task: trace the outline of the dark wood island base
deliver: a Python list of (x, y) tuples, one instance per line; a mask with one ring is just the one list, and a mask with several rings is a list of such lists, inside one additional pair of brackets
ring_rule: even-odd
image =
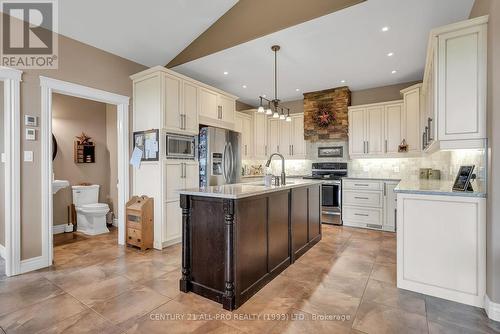
[(279, 191), (269, 192), (253, 196), (236, 199), (181, 194), (181, 203), (183, 224), (182, 255), (182, 277), (180, 281), (180, 290), (184, 292), (193, 292), (222, 304), (225, 310), (235, 310), (290, 265), (321, 239), (320, 207), (321, 203), (321, 185), (316, 183)]

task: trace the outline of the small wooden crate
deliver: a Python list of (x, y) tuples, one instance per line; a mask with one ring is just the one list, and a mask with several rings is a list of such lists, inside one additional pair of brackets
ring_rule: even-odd
[(141, 248), (141, 250), (145, 250), (149, 248), (153, 248), (154, 232), (154, 199), (146, 196), (133, 196), (126, 206), (126, 238), (127, 244)]

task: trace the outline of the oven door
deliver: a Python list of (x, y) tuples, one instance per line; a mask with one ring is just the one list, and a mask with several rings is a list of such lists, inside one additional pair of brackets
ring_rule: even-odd
[(166, 154), (167, 158), (195, 159), (195, 136), (187, 136), (172, 134), (166, 134)]
[(342, 201), (341, 182), (337, 181), (322, 184), (322, 223), (341, 225), (341, 213)]

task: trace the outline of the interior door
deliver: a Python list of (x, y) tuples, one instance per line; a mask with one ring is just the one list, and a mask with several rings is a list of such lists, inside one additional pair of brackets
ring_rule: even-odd
[(180, 107), (181, 97), (181, 80), (173, 76), (165, 75), (165, 96), (164, 127), (168, 129), (174, 129), (176, 130), (181, 129), (181, 111)]
[(402, 139), (402, 106), (399, 102), (399, 104), (387, 105), (385, 112), (385, 153), (398, 153), (399, 144), (401, 143)]
[(194, 133), (198, 133), (199, 128), (198, 117), (198, 88), (193, 84), (189, 82), (184, 82), (183, 85), (184, 98), (183, 103), (183, 112), (185, 119), (184, 118), (185, 125), (184, 123), (185, 130)]
[(384, 106), (377, 106), (375, 107), (371, 107), (366, 109), (366, 127), (367, 131), (366, 136), (367, 146), (366, 151), (367, 149), (368, 154), (373, 155), (384, 154), (384, 113), (385, 109)]
[(351, 109), (349, 112), (349, 147), (350, 155), (361, 155), (365, 154), (365, 109)]

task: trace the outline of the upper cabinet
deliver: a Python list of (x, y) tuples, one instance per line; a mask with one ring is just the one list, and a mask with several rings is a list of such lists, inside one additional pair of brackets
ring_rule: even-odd
[(135, 131), (145, 130), (154, 128), (177, 133), (198, 134), (200, 124), (230, 129), (234, 128), (234, 118), (236, 97), (160, 66), (158, 66), (139, 73), (132, 76), (134, 91), (134, 102), (133, 125)]
[(486, 122), (487, 72), (487, 29), (488, 17), (486, 16), (457, 23), (436, 29), (431, 33), (422, 92), (423, 110), (424, 117), (421, 124), (421, 135), (424, 140), (423, 147), (426, 152), (438, 149), (483, 148), (487, 137)]
[(257, 113), (256, 114), (254, 110), (253, 119), (253, 128), (254, 158), (259, 159), (267, 159), (268, 157), (267, 129), (268, 125), (267, 116), (262, 113)]
[(251, 159), (253, 156), (253, 120), (251, 115), (245, 113), (235, 112), (235, 131), (240, 132), (241, 134), (241, 141), (240, 139), (241, 146), (240, 150), (242, 159)]

